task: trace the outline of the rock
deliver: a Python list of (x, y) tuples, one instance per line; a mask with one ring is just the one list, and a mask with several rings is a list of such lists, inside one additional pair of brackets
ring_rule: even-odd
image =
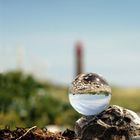
[(107, 109), (101, 113), (95, 116), (83, 117), (80, 118), (76, 123), (75, 128), (76, 137), (82, 140), (140, 140), (140, 119), (136, 113), (132, 111), (116, 105), (115, 105), (108, 107), (108, 109)]
[(75, 139), (75, 132), (69, 129), (66, 129), (62, 134), (62, 136), (67, 137), (71, 140)]

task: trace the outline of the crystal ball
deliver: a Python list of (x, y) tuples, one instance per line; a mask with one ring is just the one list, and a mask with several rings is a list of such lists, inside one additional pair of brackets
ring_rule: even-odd
[(69, 91), (69, 99), (70, 103), (75, 110), (81, 114), (85, 115), (86, 116), (94, 115), (98, 114), (103, 111), (107, 108), (110, 102), (111, 96), (111, 88), (107, 82), (102, 76), (95, 73), (89, 73), (87, 74), (81, 74), (76, 77), (70, 86)]

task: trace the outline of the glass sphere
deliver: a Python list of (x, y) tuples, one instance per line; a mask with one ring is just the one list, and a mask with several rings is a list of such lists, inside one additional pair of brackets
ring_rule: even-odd
[(81, 114), (85, 115), (86, 116), (94, 115), (98, 114), (103, 111), (107, 108), (110, 102), (111, 96), (111, 89), (109, 85), (105, 79), (100, 75), (93, 73), (90, 73), (86, 74), (82, 74), (78, 75), (72, 83), (69, 89), (69, 99), (70, 103), (75, 110)]

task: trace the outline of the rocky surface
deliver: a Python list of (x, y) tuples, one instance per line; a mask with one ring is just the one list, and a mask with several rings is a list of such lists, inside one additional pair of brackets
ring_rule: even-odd
[(140, 119), (136, 113), (130, 110), (114, 105), (112, 106), (111, 106), (103, 112), (99, 114), (96, 116), (85, 117), (81, 117), (76, 123), (75, 128), (75, 132), (71, 130), (68, 129), (63, 132), (54, 133), (49, 131), (48, 130), (43, 128), (44, 129), (37, 128), (36, 126), (29, 128), (16, 128), (18, 129), (12, 131), (8, 129), (1, 129), (0, 132), (0, 140), (140, 140)]
[(55, 133), (48, 131), (49, 130), (43, 128), (43, 129), (38, 128), (35, 126), (31, 128), (26, 129), (28, 128), (17, 128), (17, 129), (12, 131), (8, 129), (4, 129), (0, 130), (0, 140), (72, 140), (76, 139), (74, 138), (75, 134), (74, 131), (72, 131), (68, 129), (63, 132), (64, 133), (60, 132)]
[(130, 110), (114, 105), (112, 106), (111, 106), (107, 109), (98, 115), (97, 116), (83, 117), (81, 118), (76, 122), (75, 129), (76, 134), (77, 138), (81, 139), (82, 140), (140, 140), (140, 119), (136, 113)]

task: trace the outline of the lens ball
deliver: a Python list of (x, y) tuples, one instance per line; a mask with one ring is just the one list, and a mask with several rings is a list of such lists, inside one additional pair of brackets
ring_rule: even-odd
[(98, 114), (103, 111), (107, 108), (110, 102), (111, 96), (111, 89), (109, 85), (105, 79), (100, 75), (93, 73), (89, 73), (87, 74), (82, 74), (78, 75), (72, 83), (69, 89), (69, 99), (70, 103), (72, 106), (77, 112), (86, 116), (94, 115)]

